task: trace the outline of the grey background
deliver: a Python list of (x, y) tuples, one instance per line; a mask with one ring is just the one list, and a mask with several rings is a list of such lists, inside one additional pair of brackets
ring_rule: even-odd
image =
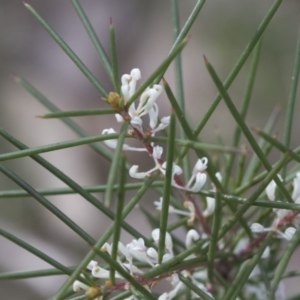
[[(0, 0), (0, 126), (31, 147), (72, 139), (77, 137), (58, 120), (39, 120), (36, 116), (48, 111), (14, 82), (10, 74), (15, 73), (27, 79), (62, 110), (84, 109), (105, 106), (96, 90), (24, 7), (21, 1)], [(273, 2), (257, 0), (211, 0), (206, 3), (190, 33), (190, 41), (183, 53), (183, 69), (187, 113), (193, 125), (197, 124), (215, 96), (216, 90), (207, 72), (202, 59), (203, 53), (211, 61), (222, 79), (226, 78)], [(166, 56), (172, 44), (171, 14), (168, 1), (140, 1), (134, 0), (120, 1), (105, 1), (87, 0), (81, 2), (102, 43), (109, 49), (109, 18), (113, 18), (116, 30), (120, 74), (128, 73), (134, 67), (141, 68), (143, 79), (147, 77)], [(251, 127), (263, 127), (272, 109), (278, 104), (285, 108), (289, 87), (299, 24), (300, 1), (292, 0), (283, 3), (265, 34), (260, 64), (247, 122)], [(25, 240), (66, 265), (76, 265), (89, 249), (81, 239), (31, 198), (0, 199), (0, 227)], [(50, 1), (30, 0), (30, 4), (51, 24), (109, 91), (112, 87), (107, 78), (95, 51), (70, 2), (54, 0)], [(109, 162), (100, 159), (87, 145), (42, 155), (81, 185), (105, 184)], [(94, 237), (99, 238), (110, 221), (78, 196), (48, 197), (56, 205)], [(64, 276), (5, 282), (0, 281), (0, 299), (47, 299), (58, 289), (65, 280)], [(47, 264), (0, 236), (0, 272), (49, 268)], [(4, 163), (36, 188), (65, 186), (65, 185), (28, 158)], [(235, 124), (222, 102), (201, 134), (201, 140), (216, 143), (215, 128), (219, 128), (225, 142), (230, 143)], [(114, 116), (75, 119), (92, 135), (98, 134), (105, 128), (116, 127)], [(237, 106), (240, 107), (249, 66), (248, 62), (229, 91)], [(128, 222), (142, 229), (144, 234), (149, 235), (150, 231), (143, 217), (137, 213), (128, 217)], [(295, 109), (294, 129), (291, 146), (299, 146), (299, 96)], [(180, 1), (180, 17), (183, 25), (196, 1)], [(17, 187), (0, 173), (0, 188), (5, 190)], [(162, 116), (167, 115), (170, 107), (164, 94), (159, 100)], [(0, 153), (16, 150), (1, 138)], [(152, 203), (158, 196), (150, 194), (145, 200), (153, 211)], [(129, 156), (130, 162), (138, 164), (138, 159), (145, 160), (143, 155)], [(174, 88), (172, 66), (165, 76)], [(282, 114), (276, 129), (281, 136), (284, 112)], [(288, 293), (292, 293), (294, 285), (292, 281), (287, 286)], [(130, 237), (124, 234), (122, 239), (126, 243)], [(280, 156), (275, 153), (272, 159), (276, 159)], [(150, 161), (145, 167), (152, 167)]]

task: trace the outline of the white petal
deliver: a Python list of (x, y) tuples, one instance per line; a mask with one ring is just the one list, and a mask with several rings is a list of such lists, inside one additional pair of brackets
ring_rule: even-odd
[(131, 75), (133, 79), (137, 81), (141, 79), (141, 73), (139, 69), (138, 68), (134, 68), (133, 70), (132, 68), (130, 75)]
[(294, 235), (296, 231), (297, 230), (293, 227), (288, 227), (285, 231), (285, 233), (284, 231), (287, 240), (291, 240)]
[(215, 209), (215, 199), (210, 197), (206, 197), (207, 206), (204, 212), (203, 211), (203, 216), (207, 217), (213, 214), (213, 213)]
[(259, 233), (264, 232), (264, 228), (265, 230), (264, 226), (258, 223), (253, 223), (250, 227), (251, 231), (255, 233)]
[(122, 123), (124, 121), (123, 117), (119, 114), (115, 114), (116, 119), (118, 123)]
[(137, 116), (133, 116), (132, 118), (131, 116), (130, 124), (134, 127), (138, 128), (142, 127), (143, 122), (141, 118)]
[(153, 151), (152, 155), (155, 160), (161, 159), (162, 154), (163, 152), (163, 148), (160, 146), (155, 146), (154, 148), (153, 146)]
[(145, 172), (137, 172), (139, 167), (138, 165), (134, 165), (130, 168), (129, 173), (129, 174), (132, 178), (141, 179), (145, 178), (147, 175), (147, 173)]
[(197, 193), (198, 192), (199, 192), (205, 183), (206, 181), (206, 174), (202, 173), (197, 173), (194, 185), (191, 187), (188, 186), (186, 187), (189, 191)]
[(86, 268), (90, 270), (94, 269), (92, 268), (98, 265), (98, 262), (96, 261), (92, 261), (94, 260), (90, 261)]
[(198, 240), (199, 238), (200, 240), (200, 236), (196, 230), (192, 229), (190, 230), (189, 230), (186, 236), (185, 244), (186, 248), (190, 248), (193, 244), (193, 242)]
[(207, 169), (207, 167), (208, 159), (206, 157), (202, 157), (204, 158), (198, 159), (198, 160), (194, 167), (193, 172), (194, 176), (197, 172), (202, 172)]
[(160, 229), (158, 228), (156, 229), (154, 229), (151, 234), (152, 237), (155, 243), (158, 243), (159, 239)]
[(269, 257), (270, 255), (270, 248), (271, 247), (267, 246), (264, 251), (261, 257), (263, 259), (265, 259)]
[(73, 291), (75, 292), (79, 292), (81, 290), (86, 290), (90, 287), (85, 284), (77, 280), (75, 280), (73, 284)]
[(156, 127), (158, 119), (158, 114), (159, 110), (157, 105), (158, 104), (154, 103), (153, 108), (149, 111), (148, 115), (149, 113), (149, 120), (150, 120), (149, 124), (151, 129), (154, 129)]
[(217, 172), (215, 175), (219, 181), (220, 182), (222, 182), (222, 176), (220, 172)]
[(121, 84), (122, 82), (121, 89), (125, 102), (129, 100), (130, 96), (129, 95), (129, 83), (131, 79), (131, 76), (128, 74), (124, 74), (121, 78)]
[(156, 250), (154, 248), (150, 247), (151, 248), (148, 248), (146, 252), (148, 256), (156, 261), (158, 261), (158, 254)]
[(272, 180), (268, 185), (266, 189), (266, 193), (269, 200), (273, 201), (275, 200), (275, 196), (276, 184), (274, 180)]

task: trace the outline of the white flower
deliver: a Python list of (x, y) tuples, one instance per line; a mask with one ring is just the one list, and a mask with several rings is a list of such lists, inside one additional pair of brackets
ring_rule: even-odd
[(136, 85), (137, 81), (141, 79), (141, 73), (139, 69), (135, 68), (134, 70), (133, 68), (129, 76), (129, 74), (124, 74), (121, 78), (121, 80), (122, 84), (121, 89), (124, 99), (125, 103), (130, 99), (135, 92), (136, 88)]
[[(149, 113), (150, 121), (150, 126), (152, 129), (151, 134), (153, 136), (158, 132), (166, 128), (170, 123), (170, 116), (163, 117), (160, 121), (160, 123), (156, 128), (152, 128), (151, 126), (151, 121), (153, 117), (153, 116), (150, 115), (150, 111)], [(157, 121), (156, 122), (157, 124)], [(152, 124), (153, 126), (153, 123)]]
[(192, 243), (200, 239), (200, 235), (198, 233), (195, 229), (190, 229), (192, 230), (189, 230), (186, 236), (185, 244), (186, 248), (189, 248), (194, 244)]
[[(164, 88), (160, 85), (155, 84), (151, 87), (146, 88), (140, 97), (140, 100), (137, 109), (134, 102), (128, 107), (128, 113), (131, 118), (130, 124), (141, 131), (143, 131), (142, 126), (143, 122), (141, 117), (149, 113), (150, 127), (153, 131), (152, 136), (156, 132), (163, 129), (168, 125), (166, 120), (162, 121), (156, 129), (159, 111), (156, 101)], [(141, 73), (139, 69), (135, 68), (128, 74), (124, 74), (121, 78), (121, 89), (125, 104), (127, 103), (129, 99), (133, 96), (136, 90), (137, 81), (141, 79)], [(119, 123), (124, 121), (123, 117), (119, 114), (115, 114), (116, 118)]]
[[(165, 240), (165, 246), (167, 251), (173, 256), (173, 244), (171, 235), (167, 232), (166, 231)], [(152, 237), (155, 243), (158, 244), (159, 242), (160, 234), (160, 230), (159, 228), (152, 230)]]
[[(144, 148), (140, 148), (132, 147), (126, 144), (123, 144), (122, 149), (124, 151), (138, 151), (140, 152), (144, 151), (148, 151)], [(118, 141), (116, 140), (118, 139), (111, 139), (109, 140), (104, 140), (104, 143), (109, 147), (113, 149), (116, 149)], [(104, 129), (102, 132), (103, 135), (108, 134), (113, 134), (117, 132), (112, 128), (109, 129)]]
[[(126, 245), (126, 247), (131, 255), (135, 258), (143, 262), (146, 262), (153, 267), (155, 266), (153, 257), (148, 256), (147, 251), (148, 250), (144, 243), (144, 240), (141, 238), (137, 239), (139, 240), (135, 240), (135, 239), (130, 243)], [(153, 251), (151, 252), (149, 253), (153, 255)]]
[(73, 284), (73, 290), (74, 292), (78, 292), (82, 290), (86, 290), (90, 287), (89, 286), (77, 280), (75, 280)]
[[(168, 212), (171, 214), (172, 213), (185, 216), (189, 216), (188, 222), (187, 220), (188, 225), (192, 225), (194, 221), (196, 216), (195, 213), (195, 209), (194, 204), (190, 201), (185, 201), (182, 205), (190, 211), (186, 211), (178, 209), (177, 209), (170, 205), (169, 208)], [(154, 205), (155, 205), (157, 210), (161, 210), (162, 208), (162, 203), (163, 199), (164, 198), (160, 197), (159, 201), (154, 201)]]
[[(206, 197), (206, 200), (207, 204), (206, 208), (203, 212), (203, 216), (206, 217), (212, 215), (215, 209), (215, 198), (210, 197)], [(220, 183), (222, 180), (222, 176), (220, 172), (217, 172), (215, 175), (219, 181)], [(214, 184), (212, 184), (212, 191), (216, 192), (216, 188)]]
[[(176, 182), (173, 177), (172, 183), (173, 186), (179, 189), (185, 190), (186, 191), (195, 193), (199, 192), (205, 183), (206, 181), (206, 174), (202, 173), (201, 172), (205, 170), (207, 168), (207, 164), (208, 160), (204, 156), (204, 158), (198, 160), (194, 167), (191, 178), (190, 178), (188, 182), (184, 187), (176, 183)], [(176, 175), (180, 175), (182, 173), (182, 169), (178, 166), (176, 164), (174, 168), (173, 166), (173, 176), (176, 174)], [(181, 170), (177, 174), (175, 171), (175, 167), (176, 167)]]
[(258, 223), (253, 223), (250, 227), (251, 231), (255, 233), (261, 233), (265, 231), (265, 230), (264, 226)]
[(98, 262), (96, 261), (92, 261), (94, 260), (90, 261), (86, 268), (90, 270), (94, 269), (92, 268), (98, 265)]
[(297, 230), (293, 227), (288, 227), (285, 231), (284, 233), (285, 237), (287, 240), (291, 240), (294, 235), (296, 231)]
[[(103, 268), (98, 267), (100, 266), (97, 266), (93, 267), (92, 271), (92, 275), (97, 278), (107, 279), (110, 278), (110, 271), (107, 270)], [(123, 278), (117, 273), (115, 273), (115, 277), (118, 278)]]
[[(274, 201), (275, 199), (275, 193), (277, 185), (276, 184), (274, 180), (272, 180), (268, 185), (265, 191), (266, 191), (267, 196), (269, 200)], [(278, 173), (277, 177), (278, 177), (281, 182), (282, 180), (282, 178)]]

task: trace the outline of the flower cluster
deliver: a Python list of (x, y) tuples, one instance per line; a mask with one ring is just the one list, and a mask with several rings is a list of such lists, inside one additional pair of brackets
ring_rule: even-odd
[[(291, 240), (296, 231), (296, 227), (300, 225), (300, 215), (285, 209), (273, 209), (276, 215), (276, 217), (271, 227), (265, 228), (262, 224), (258, 223), (253, 223), (250, 228), (252, 232), (256, 233), (271, 232), (275, 233), (276, 237), (288, 240)], [(300, 172), (298, 172), (295, 177), (293, 181), (293, 189), (292, 198), (296, 204), (300, 204)], [(276, 188), (277, 186), (274, 180), (269, 183), (266, 189), (267, 198), (271, 201), (275, 201), (276, 197)], [(291, 227), (287, 227), (284, 232), (280, 231), (279, 228), (287, 224), (293, 224), (295, 227)], [(278, 179), (282, 180), (280, 176), (278, 174)]]
[[(168, 116), (159, 119), (159, 109), (156, 101), (164, 88), (160, 85), (154, 84), (151, 88), (149, 87), (143, 92), (137, 106), (132, 102), (127, 109), (125, 118), (120, 111), (114, 115), (119, 123), (129, 119), (134, 132), (139, 134), (140, 137), (146, 137), (153, 136), (158, 132), (166, 128), (170, 122), (170, 117)], [(172, 171), (172, 186), (185, 191), (195, 193), (199, 192), (205, 183), (206, 181), (206, 174), (204, 172), (207, 167), (208, 160), (205, 157), (198, 160), (194, 167), (190, 178), (186, 185), (178, 184), (176, 178), (182, 174), (182, 168), (174, 163), (173, 162)], [(148, 147), (139, 148), (133, 147), (126, 144), (123, 145), (123, 151), (145, 151), (153, 157), (154, 167), (147, 171), (139, 172), (139, 165), (134, 165), (129, 169), (129, 174), (132, 178), (141, 179), (151, 176), (154, 171), (159, 170), (164, 176), (166, 172), (167, 163), (162, 160), (163, 149), (160, 145), (156, 145), (152, 142), (150, 145), (150, 152)], [(124, 74), (121, 79), (122, 84), (121, 89), (124, 103), (124, 107), (134, 94), (136, 90), (137, 81), (141, 79), (141, 74), (140, 70), (135, 68), (128, 74)], [(208, 209), (207, 216), (213, 212), (214, 208), (214, 199), (208, 197)], [(109, 140), (105, 140), (105, 144), (109, 147), (115, 149), (117, 145), (117, 139), (111, 139)], [(114, 129), (111, 128), (102, 130), (102, 134), (111, 134), (116, 133)], [(145, 128), (143, 125), (145, 116), (148, 116), (149, 120), (149, 127)]]
[[(138, 240), (133, 240), (129, 243), (125, 245), (119, 241), (118, 246), (118, 252), (117, 261), (121, 267), (133, 276), (148, 289), (153, 286), (155, 282), (159, 280), (157, 277), (148, 281), (141, 279), (145, 271), (136, 266), (136, 262), (142, 262), (152, 268), (158, 265), (158, 251), (153, 247), (147, 247), (143, 239), (139, 238)], [(165, 279), (171, 284), (172, 288), (169, 292), (165, 292), (159, 296), (158, 300), (170, 300), (177, 296), (180, 291), (185, 286), (179, 278), (179, 274), (180, 274), (189, 279), (199, 288), (212, 297), (212, 295), (208, 292), (206, 287), (202, 282), (208, 279), (206, 269), (196, 268), (192, 271), (187, 271), (185, 270), (177, 273), (171, 272)], [(104, 268), (100, 267), (96, 261), (91, 261), (86, 268), (91, 271), (91, 275), (95, 278), (110, 280), (110, 271)], [(165, 252), (162, 259), (162, 263), (166, 262), (174, 257), (173, 242), (170, 233), (166, 232), (165, 241)], [(200, 236), (196, 230), (192, 229), (186, 234), (185, 245), (187, 249), (191, 247), (193, 243), (200, 239)], [(91, 288), (77, 279), (73, 284), (73, 290), (77, 292), (81, 290), (85, 290), (87, 291)], [(154, 229), (151, 234), (154, 244), (158, 245), (160, 237), (160, 229)], [(112, 249), (112, 245), (108, 243), (105, 243), (101, 250), (106, 252), (111, 256)], [(114, 277), (120, 281), (123, 280), (122, 276), (117, 271)], [(118, 286), (122, 289), (128, 289), (129, 285), (120, 283)], [(133, 300), (138, 299), (134, 296), (130, 296), (127, 300)], [(197, 294), (192, 293), (192, 297), (197, 297)], [(95, 299), (102, 300), (102, 295)], [(195, 257), (192, 255), (187, 258)]]

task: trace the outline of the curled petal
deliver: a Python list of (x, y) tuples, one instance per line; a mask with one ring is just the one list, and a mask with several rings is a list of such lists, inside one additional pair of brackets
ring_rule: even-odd
[(137, 81), (141, 79), (141, 73), (139, 69), (137, 68), (133, 68), (135, 69), (132, 69), (130, 74), (132, 78), (133, 79)]
[(141, 116), (147, 114), (153, 107), (156, 100), (161, 93), (163, 88), (159, 85), (153, 85), (153, 87), (145, 91), (144, 92), (141, 96), (139, 105), (137, 109), (139, 116)]
[(199, 192), (205, 183), (206, 181), (206, 174), (202, 173), (197, 173), (194, 185), (191, 187), (186, 187), (189, 191), (197, 193), (198, 192)]
[(208, 160), (206, 157), (202, 157), (204, 158), (198, 159), (198, 160), (194, 167), (193, 171), (193, 175), (194, 175), (198, 172), (203, 172), (205, 169), (206, 171)]
[(73, 284), (73, 291), (75, 292), (79, 292), (81, 290), (86, 290), (90, 287), (85, 284), (77, 280), (75, 280)]
[[(182, 171), (181, 167), (180, 167), (174, 163), (173, 164), (172, 169), (172, 173), (173, 177), (175, 175), (181, 175), (183, 171)], [(164, 175), (165, 175), (166, 170), (167, 166), (167, 162), (164, 162), (161, 167), (161, 170)]]
[[(159, 126), (152, 130), (152, 135), (156, 134), (155, 133), (164, 129), (170, 124), (170, 116), (167, 116), (162, 118), (160, 123)], [(150, 116), (150, 113), (149, 114)]]
[(190, 248), (193, 244), (193, 242), (199, 240), (200, 238), (200, 236), (196, 230), (192, 229), (190, 230), (189, 230), (186, 236), (185, 244), (186, 248)]
[(96, 261), (92, 261), (94, 260), (90, 261), (88, 265), (87, 264), (87, 269), (92, 270), (93, 268), (94, 267), (98, 265), (98, 262)]
[(138, 167), (138, 165), (134, 165), (130, 168), (129, 173), (129, 174), (132, 178), (141, 179), (145, 178), (147, 175), (147, 173), (145, 172), (138, 172), (139, 165)]
[(213, 213), (215, 209), (215, 199), (210, 197), (208, 197), (206, 198), (207, 206), (204, 212), (203, 211), (203, 216), (207, 217), (213, 214)]
[[(93, 276), (97, 278), (101, 278), (106, 279), (110, 278), (110, 271), (107, 270), (103, 268), (98, 267), (100, 266), (95, 266), (92, 270), (92, 276)], [(116, 278), (121, 278), (121, 276), (117, 273), (115, 274)]]

